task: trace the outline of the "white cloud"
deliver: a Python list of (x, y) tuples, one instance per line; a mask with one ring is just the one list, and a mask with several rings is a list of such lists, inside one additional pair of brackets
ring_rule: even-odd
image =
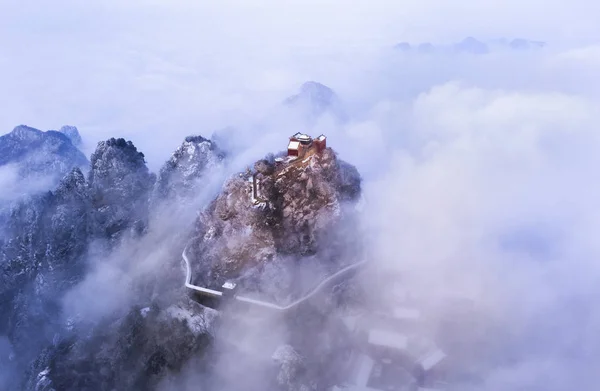
[[(595, 127), (600, 120), (596, 101), (566, 94), (489, 90), (449, 83), (432, 89), (416, 98), (411, 114), (413, 127), (406, 129), (419, 141), (410, 148), (398, 148), (391, 157), (390, 170), (378, 181), (367, 183), (367, 196), (370, 201), (365, 220), (374, 235), (375, 259), (410, 276), (406, 281), (431, 302), (440, 303), (454, 295), (470, 297), (519, 343), (494, 352), (494, 359), (515, 356), (514, 362), (486, 373), (486, 389), (493, 390), (527, 386), (535, 388), (546, 384), (543, 379), (554, 376), (561, 379), (549, 389), (563, 390), (566, 382), (590, 388), (595, 373), (589, 365), (599, 365), (598, 360), (585, 356), (598, 354), (598, 338), (589, 334), (578, 337), (582, 330), (598, 327), (598, 311), (589, 312), (592, 298), (599, 294), (595, 282), (600, 276), (600, 269), (594, 260), (600, 255), (592, 233), (600, 229), (600, 215), (594, 212), (600, 191), (593, 174), (600, 165), (597, 152), (600, 142)], [(563, 357), (565, 349), (571, 351), (572, 357)]]

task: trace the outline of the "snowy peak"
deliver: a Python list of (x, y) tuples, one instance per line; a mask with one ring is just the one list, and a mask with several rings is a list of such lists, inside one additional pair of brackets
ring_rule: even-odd
[(99, 142), (97, 148), (91, 157), (91, 167), (90, 180), (92, 183), (103, 180), (104, 178), (117, 179), (118, 176), (126, 171), (137, 171), (139, 170), (148, 172), (145, 162), (145, 158), (144, 154), (138, 151), (131, 141), (127, 141), (123, 138), (111, 139)]
[(112, 138), (108, 140), (100, 142), (96, 150), (92, 155), (89, 182), (92, 194), (93, 205), (96, 210), (96, 226), (98, 230), (95, 234), (105, 237), (114, 238), (128, 228), (135, 228), (135, 233), (140, 233), (145, 229), (149, 211), (149, 194), (155, 182), (155, 176), (150, 173), (146, 165), (143, 153), (139, 152), (132, 142), (121, 138), (117, 139)]
[(26, 141), (37, 141), (43, 137), (43, 131), (30, 127), (26, 125), (20, 125), (13, 128), (15, 129), (7, 135), (17, 140)]
[(84, 175), (79, 168), (74, 168), (71, 172), (64, 177), (59, 184), (55, 192), (58, 196), (74, 192), (80, 194), (87, 192), (88, 186)]
[(184, 197), (190, 194), (198, 183), (207, 170), (210, 170), (221, 165), (225, 157), (225, 153), (217, 146), (215, 142), (207, 139), (201, 136), (188, 136), (161, 169), (158, 176), (155, 192), (157, 197), (169, 197), (174, 195), (178, 195)]

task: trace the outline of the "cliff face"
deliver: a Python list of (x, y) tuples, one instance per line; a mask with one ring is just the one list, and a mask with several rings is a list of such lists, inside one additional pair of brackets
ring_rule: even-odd
[(169, 160), (164, 164), (159, 173), (155, 189), (155, 198), (162, 200), (175, 197), (183, 198), (191, 196), (205, 173), (217, 168), (222, 165), (225, 158), (225, 153), (217, 146), (215, 142), (200, 136), (188, 136), (181, 146), (174, 152)]
[(139, 152), (130, 141), (112, 138), (106, 141), (100, 142), (96, 150), (92, 155), (89, 182), (95, 213), (95, 233), (103, 237), (112, 238), (130, 227), (139, 233), (145, 229), (149, 210), (149, 195), (155, 181), (155, 176), (149, 172), (145, 162), (143, 153)]
[[(214, 312), (188, 300), (180, 294), (173, 294), (159, 304), (142, 295), (133, 301), (149, 307), (133, 306), (124, 317), (109, 316), (99, 324), (82, 329), (78, 319), (71, 319), (65, 324), (61, 312), (63, 294), (83, 279), (89, 271), (88, 252), (92, 243), (103, 243), (102, 252), (107, 257), (118, 248), (123, 237), (134, 243), (144, 236), (152, 218), (151, 199), (161, 186), (182, 199), (184, 193), (191, 197), (199, 184), (195, 179), (201, 178), (207, 168), (215, 168), (223, 158), (214, 152), (219, 149), (201, 137), (189, 137), (161, 170), (161, 185), (155, 185), (155, 176), (148, 170), (143, 155), (132, 143), (122, 139), (110, 139), (99, 143), (92, 156), (88, 179), (77, 167), (64, 177), (55, 190), (25, 199), (12, 207), (0, 239), (0, 335), (7, 335), (14, 356), (11, 363), (19, 373), (29, 366), (25, 389), (52, 390), (82, 389), (93, 383), (92, 389), (126, 389), (139, 390), (152, 388), (167, 371), (183, 365), (191, 355), (203, 350), (209, 339), (209, 330), (215, 318)], [(152, 285), (167, 280), (176, 282), (176, 289), (181, 289), (180, 247), (172, 259), (164, 259), (164, 265), (160, 265), (161, 279), (149, 278), (144, 288), (146, 293), (153, 291)], [(9, 389), (19, 389), (21, 378), (16, 375)], [(139, 264), (139, 258), (130, 260)]]
[[(256, 162), (253, 168), (232, 178), (225, 184), (222, 192), (205, 212), (200, 215), (197, 227), (197, 236), (190, 246), (197, 283), (218, 287), (227, 279), (235, 279), (244, 288), (266, 292), (272, 295), (293, 295), (305, 289), (292, 281), (283, 282), (301, 262), (304, 269), (310, 269), (310, 265), (319, 266), (319, 274), (326, 274), (344, 264), (352, 262), (351, 255), (356, 249), (357, 242), (347, 224), (352, 220), (351, 206), (360, 197), (360, 177), (356, 168), (338, 159), (333, 150), (328, 148), (319, 153), (311, 151), (304, 157), (292, 160), (286, 157), (270, 158)], [(259, 281), (276, 270), (282, 276), (278, 282), (288, 287), (275, 288)]]

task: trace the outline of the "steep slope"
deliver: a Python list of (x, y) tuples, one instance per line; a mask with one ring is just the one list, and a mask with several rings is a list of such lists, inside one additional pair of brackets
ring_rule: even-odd
[(77, 168), (65, 177), (56, 191), (24, 201), (13, 209), (8, 224), (8, 235), (6, 241), (0, 243), (0, 293), (4, 323), (0, 328), (1, 333), (6, 332), (19, 355), (18, 358), (22, 363), (27, 362), (39, 347), (51, 338), (56, 329), (54, 322), (59, 295), (79, 280), (84, 270), (84, 256), (86, 251), (90, 219), (91, 205), (88, 189), (82, 173)]
[(149, 210), (149, 196), (155, 181), (155, 176), (149, 172), (145, 162), (143, 153), (139, 152), (132, 143), (121, 138), (117, 139), (112, 138), (108, 140), (100, 142), (96, 150), (91, 157), (91, 167), (89, 179), (89, 183), (94, 211), (94, 233), (100, 237), (114, 239), (127, 229), (133, 229), (133, 233), (140, 233), (146, 228)]
[[(154, 181), (145, 164), (143, 157), (129, 141), (112, 139), (101, 143), (92, 157), (91, 177), (87, 181), (80, 169), (75, 168), (63, 178), (56, 190), (22, 200), (10, 212), (0, 243), (0, 309), (3, 315), (0, 319), (0, 334), (8, 335), (20, 367), (28, 364), (41, 347), (49, 343), (60, 330), (59, 318), (62, 294), (82, 279), (86, 270), (86, 256), (91, 241), (99, 239), (111, 244), (129, 230), (141, 231), (147, 219), (149, 191)], [(39, 136), (36, 132), (20, 129), (33, 137)]]
[[(320, 153), (309, 153), (304, 157), (292, 161), (284, 158), (257, 161), (253, 169), (233, 177), (225, 185), (222, 192), (205, 212), (200, 215), (197, 227), (197, 235), (189, 249), (192, 257), (196, 283), (207, 286), (218, 287), (227, 279), (234, 279), (245, 289), (261, 292), (277, 300), (300, 294), (325, 275), (352, 261), (359, 244), (349, 222), (353, 219), (352, 204), (360, 195), (360, 177), (356, 168), (338, 159), (333, 151), (329, 148)], [(294, 278), (295, 273), (305, 273), (307, 278)]]
[[(56, 326), (34, 347), (29, 348), (38, 357), (30, 364), (23, 389), (56, 390), (96, 389), (101, 390), (140, 390), (153, 389), (166, 374), (179, 369), (192, 357), (202, 353), (211, 339), (211, 330), (217, 318), (216, 312), (202, 307), (187, 298), (181, 286), (180, 243), (177, 238), (187, 236), (185, 224), (180, 232), (175, 230), (165, 233), (163, 228), (157, 226), (161, 241), (179, 243), (172, 256), (167, 250), (155, 269), (150, 268), (142, 279), (132, 280), (127, 292), (131, 300), (121, 305), (116, 313), (107, 314), (98, 324), (91, 324), (76, 316), (70, 317), (66, 324), (51, 316), (44, 318), (36, 315), (35, 322), (23, 332), (23, 337), (37, 331), (41, 323), (52, 321)], [(76, 210), (72, 212), (87, 217), (87, 230), (78, 226), (81, 238), (63, 236), (62, 240), (82, 243), (86, 251), (92, 241), (105, 243), (103, 257), (109, 258), (122, 250), (129, 255), (136, 254), (124, 267), (132, 269), (156, 249), (158, 253), (165, 249), (152, 248), (145, 250), (149, 243), (158, 247), (152, 240), (157, 234), (149, 231), (153, 218), (151, 205), (158, 211), (163, 205), (158, 202), (171, 203), (171, 198), (157, 199), (155, 204), (150, 203), (155, 178), (146, 167), (143, 154), (137, 150), (133, 144), (122, 139), (111, 139), (100, 143), (92, 156), (89, 180), (84, 183), (88, 212)], [(161, 170), (164, 189), (170, 195), (185, 199), (178, 191), (193, 190), (198, 178), (219, 163), (222, 157), (212, 143), (201, 137), (188, 137)], [(52, 196), (77, 187), (67, 180)], [(19, 307), (20, 316), (34, 319), (26, 308)], [(25, 296), (31, 298), (39, 297), (26, 291)], [(28, 365), (33, 357), (29, 356), (22, 363)], [(65, 225), (74, 218), (64, 217)], [(63, 292), (56, 291), (57, 302)], [(58, 313), (61, 308), (55, 304), (54, 309)], [(40, 346), (47, 346), (40, 354)], [(158, 221), (165, 223), (162, 217)]]

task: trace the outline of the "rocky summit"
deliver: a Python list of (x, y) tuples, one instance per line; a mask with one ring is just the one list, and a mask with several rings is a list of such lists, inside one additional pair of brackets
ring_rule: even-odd
[(222, 165), (225, 158), (225, 153), (218, 147), (216, 142), (207, 139), (201, 136), (188, 136), (184, 141), (180, 147), (173, 153), (171, 157), (164, 165), (159, 172), (155, 190), (156, 197), (162, 198), (183, 197), (190, 196), (194, 189), (198, 181), (202, 178), (205, 173)]
[[(226, 182), (221, 193), (199, 217), (196, 229), (197, 235), (188, 248), (193, 259), (194, 281), (199, 284), (215, 287), (230, 279), (235, 280), (242, 289), (262, 292), (272, 299), (281, 301), (300, 294), (325, 275), (354, 260), (358, 244), (356, 233), (352, 231), (353, 207), (361, 193), (361, 179), (355, 167), (339, 159), (331, 147), (320, 151), (311, 148), (301, 156), (271, 156), (258, 161), (244, 172), (235, 175)], [(312, 277), (304, 279), (294, 278), (299, 273), (315, 273)]]

